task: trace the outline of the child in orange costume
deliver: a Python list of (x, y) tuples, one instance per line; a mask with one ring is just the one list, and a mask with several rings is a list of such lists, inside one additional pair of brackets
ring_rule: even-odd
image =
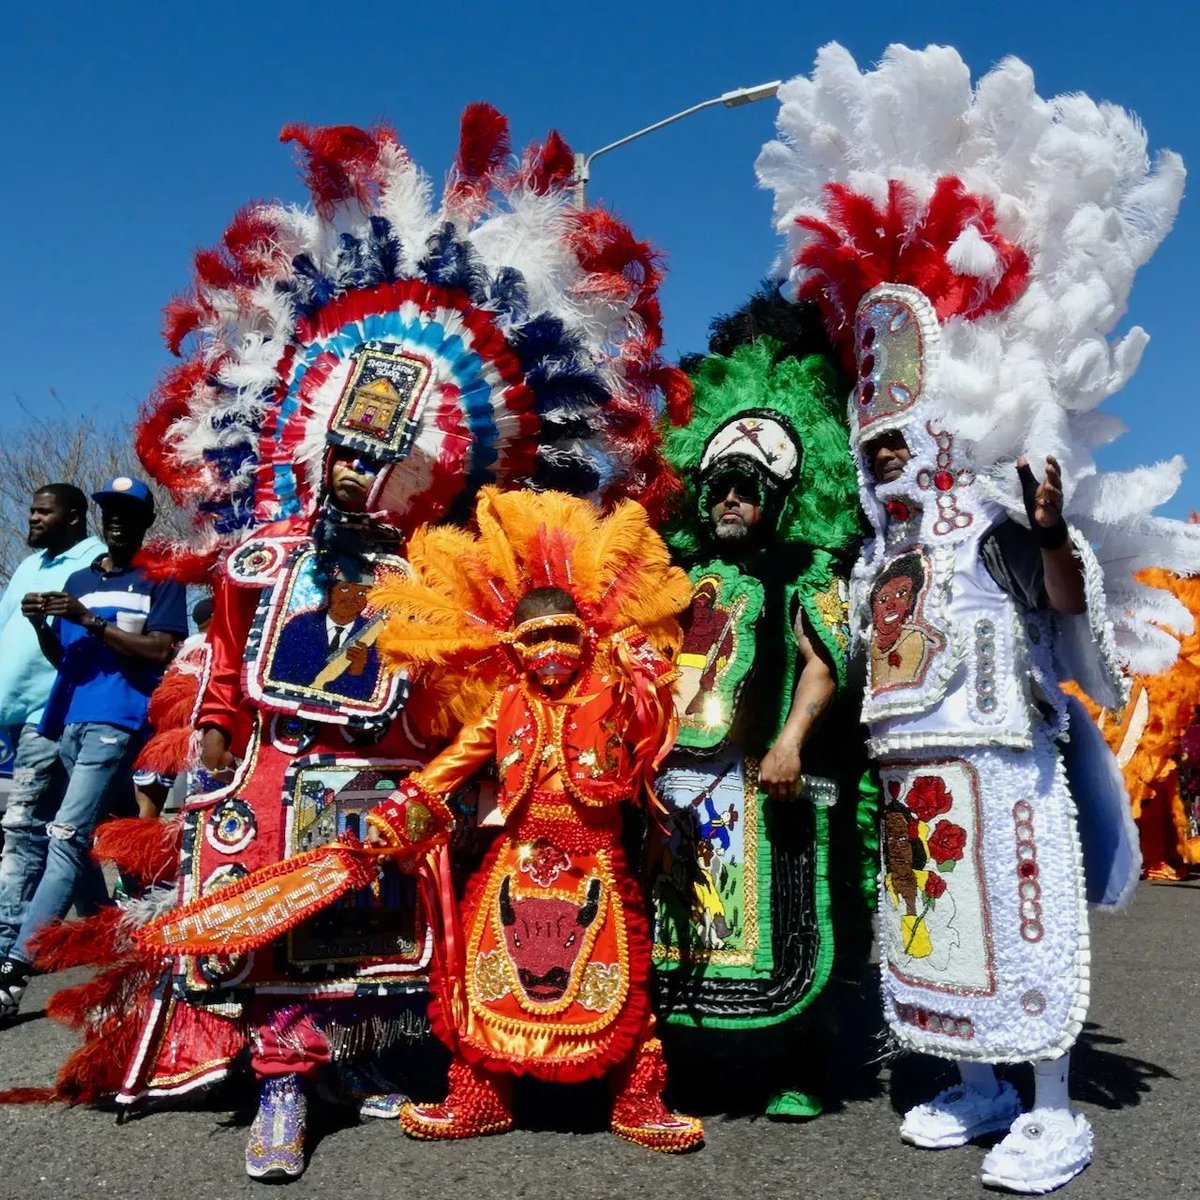
[(632, 501), (605, 519), (589, 503), (554, 494), (484, 492), (477, 511), (478, 538), (454, 529), (428, 529), (409, 545), (414, 577), (380, 586), (372, 601), (390, 613), (380, 649), (395, 664), (425, 669), (427, 686), (441, 690), (464, 727), (452, 745), (369, 814), (370, 841), (396, 847), (410, 861), (445, 839), (452, 819), (445, 800), (494, 759), (504, 832), (468, 885), (459, 932), (453, 901), (443, 902), (444, 948), (431, 1008), (433, 1027), (454, 1053), (449, 1094), (441, 1104), (407, 1104), (400, 1117), (403, 1130), (417, 1138), (462, 1138), (511, 1128), (511, 1076), (523, 1074), (569, 1083), (608, 1074), (613, 1084), (612, 1131), (629, 1140), (664, 1152), (692, 1149), (703, 1141), (700, 1122), (670, 1114), (660, 1098), (666, 1077), (649, 995), (650, 943), (642, 897), (620, 847), (622, 802), (649, 800), (652, 772), (673, 741), (672, 662), (681, 635), (674, 617), (690, 600), (690, 586)]

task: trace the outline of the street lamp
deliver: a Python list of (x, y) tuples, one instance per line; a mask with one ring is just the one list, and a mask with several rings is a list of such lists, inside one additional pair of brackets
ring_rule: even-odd
[(720, 105), (733, 108), (775, 96), (782, 82), (778, 80), (753, 87), (736, 89), (687, 108), (617, 140), (588, 154), (576, 153), (573, 181), (576, 208), (582, 209), (586, 207), (586, 191), (590, 176), (591, 163), (596, 158), (701, 110)]

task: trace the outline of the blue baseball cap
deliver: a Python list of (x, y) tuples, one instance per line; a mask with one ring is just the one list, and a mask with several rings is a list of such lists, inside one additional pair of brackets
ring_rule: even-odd
[(102, 506), (107, 501), (113, 499), (131, 500), (142, 504), (152, 512), (154, 508), (154, 498), (147, 484), (140, 480), (126, 476), (119, 476), (110, 480), (99, 490), (92, 494), (92, 499)]

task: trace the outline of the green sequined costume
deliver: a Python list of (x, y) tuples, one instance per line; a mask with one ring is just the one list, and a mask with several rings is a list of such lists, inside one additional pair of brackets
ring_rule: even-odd
[[(661, 1011), (669, 1024), (715, 1029), (754, 1029), (775, 1025), (803, 1011), (819, 994), (832, 969), (836, 910), (845, 910), (861, 955), (870, 938), (865, 906), (875, 887), (875, 792), (866, 771), (852, 685), (847, 686), (849, 640), (846, 579), (860, 532), (856, 485), (835, 368), (824, 354), (795, 355), (780, 341), (764, 334), (726, 354), (711, 354), (692, 367), (696, 407), (689, 425), (666, 432), (665, 452), (686, 483), (685, 498), (665, 537), (694, 580), (694, 596), (681, 657), (680, 741), (659, 782), (671, 815), (669, 836), (653, 852), (656, 961)], [(770, 800), (757, 788), (757, 765), (782, 730), (792, 702), (800, 659), (795, 628), (801, 614), (803, 627), (836, 679), (838, 697), (802, 750), (803, 774), (835, 780), (840, 799), (832, 809), (811, 791), (790, 801)], [(758, 482), (763, 507), (753, 540), (734, 544), (716, 537), (710, 514), (732, 472)]]

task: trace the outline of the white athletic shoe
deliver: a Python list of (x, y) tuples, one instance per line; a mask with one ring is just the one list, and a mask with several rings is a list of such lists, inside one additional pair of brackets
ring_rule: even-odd
[(29, 982), (30, 968), (12, 959), (6, 958), (0, 961), (0, 1022), (7, 1022), (18, 1015), (21, 998)]
[(984, 1185), (1024, 1194), (1040, 1195), (1061, 1187), (1085, 1169), (1091, 1161), (1093, 1141), (1092, 1128), (1083, 1115), (1063, 1110), (1036, 1109), (1015, 1120), (1008, 1135), (987, 1153), (982, 1164), (981, 1179)]
[(990, 1098), (962, 1083), (943, 1090), (929, 1102), (910, 1109), (905, 1115), (900, 1130), (902, 1141), (927, 1149), (943, 1149), (961, 1146), (974, 1139), (1009, 1127), (1021, 1113), (1019, 1098), (1011, 1084), (1000, 1080), (997, 1094)]

